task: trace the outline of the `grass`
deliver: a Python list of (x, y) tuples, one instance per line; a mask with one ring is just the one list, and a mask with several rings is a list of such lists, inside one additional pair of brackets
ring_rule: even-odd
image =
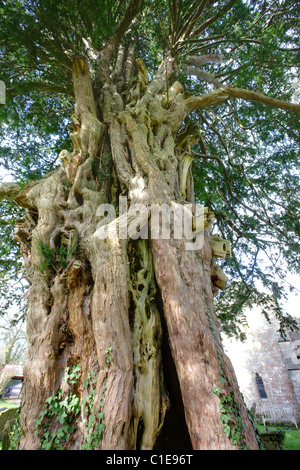
[(0, 399), (0, 409), (3, 408), (11, 408), (18, 407), (18, 402), (17, 404), (14, 400)]
[[(272, 431), (278, 430), (282, 430), (285, 432), (285, 436), (284, 440), (283, 445), (284, 450), (300, 450), (300, 428), (296, 430), (296, 427), (292, 426), (284, 426), (286, 425), (277, 426), (267, 425), (271, 432)], [(263, 424), (257, 424), (256, 426), (259, 432), (262, 433), (266, 432), (266, 430)]]

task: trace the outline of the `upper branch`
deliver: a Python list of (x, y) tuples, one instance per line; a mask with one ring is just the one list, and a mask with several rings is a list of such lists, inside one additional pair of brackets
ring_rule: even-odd
[(127, 9), (124, 16), (119, 25), (111, 37), (108, 41), (106, 45), (99, 55), (99, 63), (98, 76), (103, 83), (108, 77), (108, 66), (111, 59), (116, 49), (119, 45), (123, 37), (129, 28), (132, 22), (138, 13), (139, 11), (141, 0), (131, 0)]
[(193, 66), (186, 66), (183, 71), (185, 73), (192, 76), (193, 75), (198, 77), (201, 78), (207, 82), (211, 83), (216, 87), (214, 88), (218, 88), (222, 87), (222, 83), (218, 80), (214, 74), (210, 73), (207, 72), (197, 67)]
[(189, 42), (188, 36), (191, 38), (196, 38), (211, 25), (217, 21), (221, 16), (229, 11), (238, 0), (231, 0), (222, 8), (215, 14), (207, 19), (197, 27), (196, 26), (197, 21), (201, 16), (202, 11), (206, 7), (208, 2), (203, 0), (200, 4), (198, 8), (196, 9), (188, 20), (187, 24), (179, 31), (178, 36), (177, 50), (180, 51), (182, 47), (181, 46), (181, 41), (186, 40), (184, 41)]
[(140, 6), (141, 0), (131, 0), (123, 18), (118, 27), (110, 39), (107, 45), (107, 47), (113, 51), (114, 51), (119, 44), (132, 22), (136, 15), (138, 14)]
[(180, 30), (181, 31), (178, 31), (176, 39), (179, 40), (184, 40), (192, 31), (196, 23), (200, 17), (203, 11), (207, 5), (209, 1), (210, 0), (202, 0), (202, 1), (198, 7), (193, 10), (191, 14), (187, 19), (185, 23)]

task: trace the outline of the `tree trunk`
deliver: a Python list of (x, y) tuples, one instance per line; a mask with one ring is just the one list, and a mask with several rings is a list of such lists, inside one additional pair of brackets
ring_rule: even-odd
[(126, 68), (122, 79), (113, 74), (99, 90), (93, 90), (87, 62), (81, 58), (74, 59), (73, 79), (76, 103), (72, 135), (73, 152), (61, 151), (62, 165), (54, 173), (31, 188), (27, 196), (26, 217), (22, 226), (18, 226), (16, 236), (20, 242), (25, 264), (32, 283), (28, 313), (28, 355), (25, 367), (21, 422), (23, 432), (20, 442), (20, 449), (57, 448), (137, 449), (170, 448), (219, 449), (258, 448), (254, 431), (242, 402), (233, 370), (223, 351), (215, 315), (211, 279), (210, 229), (202, 230), (203, 244), (196, 249), (187, 249), (187, 236), (178, 238), (172, 225), (169, 238), (155, 237), (151, 208), (163, 205), (188, 211), (194, 202), (188, 139), (182, 139), (183, 95), (181, 85), (176, 82), (169, 87), (173, 61), (167, 57), (161, 65), (155, 78), (149, 84), (144, 64), (138, 60), (138, 78), (129, 80)]

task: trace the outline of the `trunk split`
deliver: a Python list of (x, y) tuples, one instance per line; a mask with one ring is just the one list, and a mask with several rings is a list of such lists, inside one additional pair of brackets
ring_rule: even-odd
[[(94, 92), (86, 59), (75, 58), (73, 76), (76, 106), (73, 117), (72, 154), (63, 149), (60, 155), (62, 164), (54, 173), (30, 188), (26, 198), (26, 216), (16, 231), (31, 284), (28, 318), (29, 351), (24, 373), (24, 388), (21, 419), (23, 432), (20, 442), (20, 449), (38, 449), (42, 442), (48, 442), (49, 448), (80, 449), (87, 445), (99, 449), (143, 449), (184, 447), (198, 449), (236, 449), (247, 444), (250, 449), (257, 449), (256, 437), (242, 402), (233, 370), (223, 351), (214, 310), (211, 276), (212, 259), (209, 228), (202, 232), (203, 244), (196, 250), (186, 250), (186, 239), (176, 239), (173, 226), (169, 239), (146, 237), (144, 231), (151, 205), (179, 206), (185, 208), (194, 203), (189, 137), (181, 128), (190, 105), (179, 82), (167, 83), (172, 75), (173, 60), (167, 57), (161, 65), (155, 78), (150, 82), (143, 61), (137, 61), (138, 75), (135, 80), (129, 77), (127, 64), (105, 81), (99, 93)], [(66, 411), (58, 415), (51, 414), (51, 397), (61, 397), (59, 408)], [(128, 220), (118, 204), (126, 196)], [(80, 373), (70, 381), (70, 372), (80, 366)], [(65, 404), (72, 396), (79, 407)], [(137, 220), (136, 203), (144, 207)], [(66, 423), (69, 427), (68, 438), (61, 430)], [(131, 236), (121, 236), (127, 229)], [(114, 236), (103, 237), (103, 232)]]

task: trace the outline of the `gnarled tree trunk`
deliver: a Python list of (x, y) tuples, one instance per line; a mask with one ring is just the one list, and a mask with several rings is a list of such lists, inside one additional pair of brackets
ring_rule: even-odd
[[(194, 201), (188, 133), (182, 131), (184, 119), (194, 108), (223, 102), (229, 96), (222, 88), (197, 104), (185, 95), (179, 82), (172, 83), (174, 64), (170, 56), (164, 59), (154, 79), (150, 83), (142, 60), (138, 60), (138, 77), (130, 77), (130, 62), (123, 61), (125, 52), (120, 49), (116, 71), (101, 84), (93, 87), (87, 62), (83, 57), (74, 59), (73, 79), (76, 104), (72, 134), (73, 152), (61, 151), (62, 165), (55, 172), (18, 196), (26, 208), (26, 217), (16, 232), (32, 284), (28, 312), (28, 356), (25, 368), (21, 419), (23, 432), (20, 442), (20, 449), (37, 449), (45, 439), (45, 422), (47, 418), (48, 441), (51, 448), (80, 449), (91, 441), (91, 434), (98, 435), (91, 446), (100, 449), (237, 449), (241, 446), (258, 449), (255, 433), (242, 402), (233, 370), (222, 348), (214, 307), (211, 279), (210, 229), (202, 231), (203, 243), (198, 249), (187, 249), (186, 239), (174, 237), (174, 226), (169, 239), (146, 236), (142, 226), (150, 227), (151, 207), (164, 205), (187, 209)], [(59, 419), (49, 412), (37, 421), (49, 396), (75, 396), (80, 408)], [(80, 364), (80, 374), (73, 380), (64, 380), (65, 370), (71, 371)], [(69, 436), (58, 439), (59, 430), (69, 418)], [(127, 206), (122, 209), (119, 205), (126, 195)], [(136, 204), (143, 208), (137, 220)], [(106, 217), (112, 207), (116, 209), (115, 215)], [(84, 407), (85, 400), (94, 403), (88, 408)]]

